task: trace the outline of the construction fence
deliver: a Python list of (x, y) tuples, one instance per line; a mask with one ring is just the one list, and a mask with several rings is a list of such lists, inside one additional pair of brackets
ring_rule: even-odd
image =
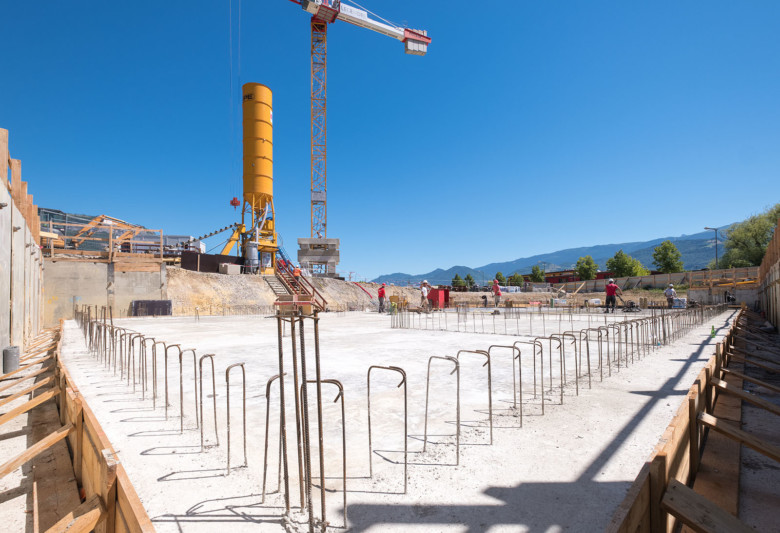
[[(654, 274), (642, 276), (615, 278), (615, 282), (622, 290), (664, 288), (670, 284), (679, 285), (688, 285), (692, 288), (697, 287), (705, 287), (723, 284), (729, 284), (735, 286), (751, 281), (756, 282), (759, 276), (759, 267), (747, 267), (727, 269), (683, 272), (664, 274)], [(553, 285), (557, 289), (572, 292), (579, 290), (580, 293), (595, 292), (603, 292), (608, 281), (607, 279), (594, 279), (594, 280), (570, 282)]]
[(773, 237), (768, 247), (762, 263), (759, 268), (759, 288), (761, 307), (767, 319), (776, 327), (780, 327), (780, 221), (778, 221)]
[(0, 317), (0, 350), (10, 345), (24, 347), (42, 328), (43, 259), (41, 255), (37, 207), (33, 202), (33, 196), (28, 193), (28, 184), (21, 179), (21, 160), (10, 158), (8, 130), (0, 128), (0, 209)]

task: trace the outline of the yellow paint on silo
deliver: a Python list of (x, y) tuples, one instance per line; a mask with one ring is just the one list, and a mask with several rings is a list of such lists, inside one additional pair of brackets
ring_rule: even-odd
[(250, 204), (255, 212), (267, 203), (271, 202), (273, 197), (273, 126), (272, 91), (264, 85), (257, 83), (248, 83), (243, 85), (243, 185), (244, 201)]

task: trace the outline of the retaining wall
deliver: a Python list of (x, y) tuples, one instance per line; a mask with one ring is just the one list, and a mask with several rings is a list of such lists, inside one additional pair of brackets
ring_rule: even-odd
[(760, 283), (759, 287), (760, 295), (761, 307), (767, 319), (776, 327), (780, 327), (780, 220), (774, 232), (773, 238), (769, 245), (759, 270), (759, 277)]
[(32, 195), (27, 194), (27, 183), (21, 180), (21, 161), (10, 158), (8, 130), (0, 129), (0, 224), (0, 349), (12, 345), (23, 346), (42, 329), (42, 281), (43, 277), (42, 256), (39, 244), (37, 208), (32, 201)]
[(136, 300), (152, 300), (167, 299), (167, 283), (166, 268), (164, 264), (159, 264), (159, 270), (154, 272), (126, 272), (116, 268), (117, 263), (77, 261), (45, 258), (46, 276), (44, 286), (45, 295), (44, 316), (44, 325), (48, 327), (56, 325), (59, 320), (73, 318), (74, 305), (92, 305), (112, 307), (117, 317), (129, 316), (131, 301)]

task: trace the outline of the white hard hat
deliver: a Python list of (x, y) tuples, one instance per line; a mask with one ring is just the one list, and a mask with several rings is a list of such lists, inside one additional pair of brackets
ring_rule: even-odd
[(609, 281), (610, 283), (614, 283), (614, 279), (610, 278)]
[(673, 288), (673, 284), (670, 283), (669, 286), (671, 288)]
[(429, 282), (427, 280), (423, 280), (422, 284), (423, 283), (426, 284)]

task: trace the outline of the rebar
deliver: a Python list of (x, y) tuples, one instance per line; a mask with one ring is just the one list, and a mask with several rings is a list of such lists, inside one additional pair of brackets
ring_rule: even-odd
[(243, 394), (242, 398), (243, 402), (242, 406), (243, 426), (243, 441), (244, 463), (238, 467), (244, 467), (248, 466), (246, 429), (246, 380), (245, 363), (241, 362), (230, 365), (226, 368), (225, 374), (226, 384), (226, 393), (227, 407), (226, 411), (227, 427), (227, 468), (226, 475), (230, 475), (230, 461), (231, 439), (230, 408), (230, 370), (236, 367), (240, 367), (242, 372), (242, 386)]
[(467, 353), (481, 355), (486, 357), (486, 361), (482, 366), (487, 366), (488, 376), (488, 394), (489, 414), (490, 444), (493, 445), (493, 427), (492, 404), (492, 380), (491, 361), (489, 353), (483, 350), (459, 350), (456, 355), (456, 359), (459, 360), (460, 353)]
[[(512, 350), (512, 365), (513, 387), (513, 408), (517, 410), (518, 382), (519, 380), (519, 390), (520, 402), (519, 415), (521, 428), (523, 423), (522, 394), (522, 361), (520, 349), (515, 346), (505, 345), (491, 345), (488, 349), (488, 354), (490, 354), (493, 349), (508, 349)], [(518, 360), (518, 376), (515, 376), (515, 360)]]
[(427, 431), (430, 377), (431, 362), (435, 359), (444, 360), (448, 360), (454, 363), (455, 367), (450, 374), (456, 373), (456, 467), (459, 463), (460, 422), (460, 379), (459, 362), (456, 358), (449, 356), (432, 356), (429, 358), (426, 385), (425, 417), (424, 430), (424, 441), (423, 452), (426, 452), (427, 440)]
[(200, 413), (200, 426), (201, 450), (205, 449), (204, 440), (203, 400), (203, 368), (202, 368), (204, 359), (208, 358), (211, 364), (212, 378), (212, 389), (213, 407), (214, 423), (215, 439), (216, 443), (211, 446), (219, 446), (219, 440), (217, 419), (215, 373), (214, 358), (216, 354), (206, 354), (201, 356), (198, 363), (199, 369), (199, 385), (200, 397), (199, 401)]
[[(261, 503), (265, 503), (266, 486), (268, 450), (269, 442), (270, 414), (270, 392), (273, 381), (281, 378), (285, 375), (275, 375), (267, 381), (266, 388), (266, 421), (265, 432), (264, 455), (263, 480), (262, 485), (262, 498)], [(279, 470), (279, 478), (281, 478), (282, 456), (282, 428), (280, 423), (280, 435), (279, 458), (278, 464)], [(278, 490), (281, 490), (281, 480), (279, 479), (278, 483)]]
[(193, 383), (194, 395), (195, 419), (196, 425), (195, 429), (199, 429), (198, 408), (198, 399), (197, 376), (197, 358), (195, 349), (187, 349), (179, 351), (179, 364), (180, 378), (179, 382), (180, 386), (180, 433), (183, 433), (184, 411), (183, 373), (183, 355), (188, 352), (192, 352), (193, 360), (193, 368), (194, 378)]
[(369, 469), (370, 473), (369, 477), (373, 477), (372, 460), (373, 455), (372, 446), (371, 413), (371, 408), (370, 393), (371, 389), (370, 385), (371, 371), (374, 369), (381, 369), (388, 370), (400, 373), (402, 377), (401, 381), (397, 386), (397, 388), (404, 386), (404, 495), (407, 491), (408, 469), (408, 422), (407, 399), (407, 384), (406, 373), (402, 368), (395, 366), (387, 366), (371, 365), (367, 372), (367, 400), (368, 422), (368, 439), (369, 461)]

